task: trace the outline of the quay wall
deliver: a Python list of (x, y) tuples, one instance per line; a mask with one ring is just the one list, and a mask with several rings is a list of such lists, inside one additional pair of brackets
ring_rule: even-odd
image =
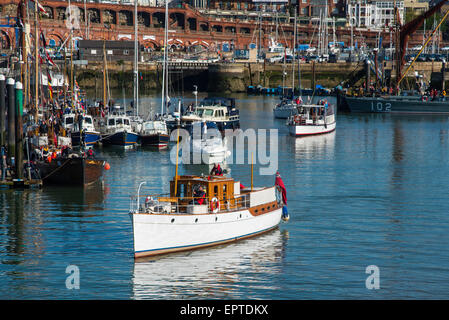
[[(291, 88), (293, 77), (292, 64), (284, 64), (252, 63), (219, 63), (215, 64), (182, 66), (178, 65), (170, 65), (170, 88), (179, 92), (192, 92), (194, 84), (198, 86), (198, 90), (203, 91), (231, 93), (236, 92), (245, 92), (248, 86), (278, 87), (284, 85)], [(301, 86), (306, 89), (318, 84), (328, 88), (333, 88), (352, 75), (364, 68), (363, 62), (359, 63), (301, 63)], [(79, 85), (83, 88), (94, 89), (101, 93), (103, 89), (103, 64), (99, 62), (90, 62), (86, 65), (76, 66), (74, 71)], [(109, 88), (113, 90), (132, 90), (133, 82), (133, 65), (129, 62), (122, 62), (108, 65)], [(162, 65), (157, 63), (139, 63), (139, 85), (141, 93), (160, 90), (162, 81)], [(442, 62), (419, 62), (409, 71), (407, 79), (410, 84), (414, 77), (415, 70), (424, 76), (425, 81), (441, 81)], [(296, 63), (294, 72), (295, 86), (298, 86), (298, 66)], [(361, 78), (355, 85), (361, 85), (366, 78)], [(384, 64), (385, 70), (392, 67), (388, 64)], [(283, 80), (283, 70), (287, 74)], [(448, 80), (448, 71), (444, 78)], [(394, 68), (391, 76), (395, 77)], [(371, 74), (371, 81), (376, 77)]]

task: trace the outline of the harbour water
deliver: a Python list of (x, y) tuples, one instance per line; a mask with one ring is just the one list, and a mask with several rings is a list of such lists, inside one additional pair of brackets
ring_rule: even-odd
[[(281, 223), (278, 229), (264, 235), (232, 244), (135, 262), (132, 253), (132, 227), (128, 213), (131, 198), (141, 181), (147, 181), (144, 193), (169, 192), (168, 183), (174, 175), (174, 165), (170, 162), (169, 151), (155, 151), (148, 149), (123, 150), (99, 147), (95, 152), (108, 160), (112, 168), (105, 173), (103, 184), (89, 189), (47, 187), (40, 190), (0, 190), (0, 299), (427, 299), (449, 299), (449, 231), (449, 119), (445, 116), (411, 116), (338, 114), (337, 131), (327, 135), (304, 138), (289, 137), (284, 120), (273, 119), (272, 108), (278, 97), (235, 95), (240, 112), (242, 128), (279, 128), (278, 149), (278, 169), (282, 176), (288, 193), (289, 223)], [(380, 271), (380, 288), (371, 290), (366, 288), (366, 267), (376, 265)], [(231, 174), (245, 185), (250, 185), (250, 165), (231, 165)], [(79, 289), (68, 289), (66, 268), (72, 264), (79, 269)], [(274, 184), (274, 176), (259, 176), (256, 163), (254, 181), (255, 186)], [(204, 168), (181, 166), (181, 173), (207, 173)], [(141, 101), (151, 102), (156, 107), (158, 100), (148, 98)]]

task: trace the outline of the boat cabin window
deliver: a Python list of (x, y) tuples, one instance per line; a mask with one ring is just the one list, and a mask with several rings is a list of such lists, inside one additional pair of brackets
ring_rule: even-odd
[(212, 116), (213, 114), (213, 110), (211, 109), (205, 109), (204, 112), (204, 114), (202, 115), (207, 116)]
[(223, 200), (226, 200), (227, 196), (227, 186), (225, 183), (223, 186)]
[(121, 118), (117, 118), (116, 121), (117, 124), (123, 124), (123, 119)]
[(108, 124), (108, 125), (112, 126), (115, 125), (115, 119), (109, 119)]
[(218, 187), (216, 184), (214, 187), (214, 196), (218, 196)]
[(86, 123), (91, 124), (92, 124), (92, 119), (89, 117), (85, 117), (84, 119)]
[(65, 123), (68, 124), (73, 124), (74, 122), (74, 118), (72, 117), (66, 117), (65, 119)]
[(186, 188), (185, 184), (178, 184), (177, 191), (177, 195), (175, 196), (180, 197), (185, 197)]

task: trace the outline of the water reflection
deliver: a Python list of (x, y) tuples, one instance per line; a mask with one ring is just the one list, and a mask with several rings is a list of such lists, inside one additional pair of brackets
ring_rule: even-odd
[(101, 180), (96, 183), (86, 187), (66, 187), (62, 188), (56, 187), (46, 187), (44, 191), (49, 201), (55, 205), (57, 210), (64, 212), (71, 211), (82, 211), (86, 212), (90, 211), (103, 210), (103, 204), (109, 192), (109, 187), (104, 185), (104, 182)]
[(262, 286), (267, 289), (276, 290), (277, 284), (271, 280), (273, 275), (280, 272), (285, 253), (288, 233), (276, 229), (269, 233), (253, 238), (226, 245), (182, 253), (168, 255), (157, 258), (149, 258), (142, 260), (137, 260), (134, 265), (133, 287), (134, 299), (141, 299), (162, 298), (166, 299), (201, 298), (224, 298), (232, 299), (245, 297), (241, 290), (250, 290), (252, 286)]
[(21, 256), (27, 252), (38, 255), (42, 252), (43, 246), (43, 240), (39, 228), (43, 223), (43, 219), (36, 207), (40, 205), (39, 199), (42, 193), (42, 190), (2, 190), (0, 193), (0, 228), (1, 232), (7, 235), (0, 244), (0, 247), (4, 248), (8, 254), (8, 258), (2, 259), (1, 264), (19, 264), (21, 261)]
[(308, 136), (299, 138), (291, 137), (294, 144), (295, 154), (295, 159), (316, 159), (324, 157), (329, 158), (333, 157), (335, 149), (335, 145), (336, 131), (334, 131), (329, 133), (320, 135), (312, 136)]

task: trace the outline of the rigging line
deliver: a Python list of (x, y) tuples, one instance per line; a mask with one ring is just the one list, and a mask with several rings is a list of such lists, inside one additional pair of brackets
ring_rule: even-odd
[(436, 29), (433, 30), (430, 36), (422, 47), (421, 49), (412, 62), (402, 76), (398, 82), (397, 84), (398, 88), (400, 84), (404, 78), (407, 74), (410, 69), (413, 65), (429, 42), (432, 38), (435, 33), (439, 28), (443, 22), (444, 22), (447, 17), (449, 13), (449, 10), (448, 10), (436, 28)]

